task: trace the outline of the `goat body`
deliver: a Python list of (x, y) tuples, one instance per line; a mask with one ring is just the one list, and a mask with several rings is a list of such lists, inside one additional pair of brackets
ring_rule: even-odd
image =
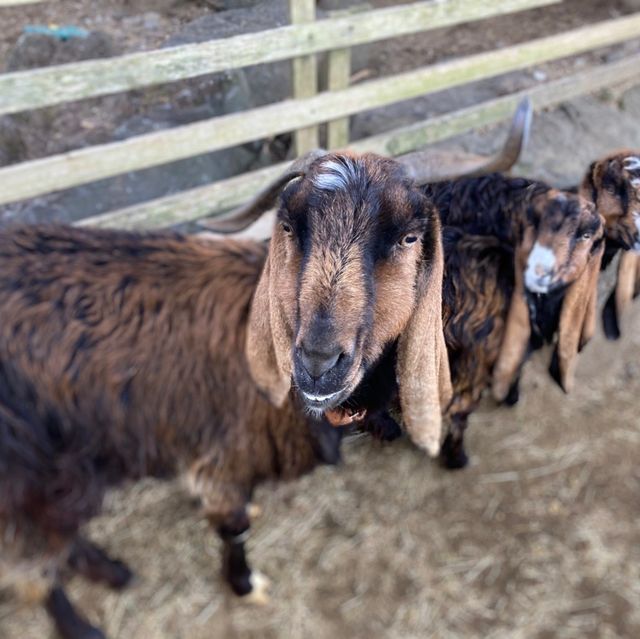
[[(337, 461), (338, 441), (334, 430), (319, 423), (309, 424), (290, 399), (280, 409), (270, 405), (251, 381), (244, 352), (249, 308), (268, 251), (265, 245), (248, 242), (211, 242), (162, 233), (144, 235), (57, 227), (25, 227), (0, 234), (0, 422), (0, 536), (6, 558), (21, 544), (20, 554), (58, 556), (62, 563), (77, 543), (79, 527), (99, 511), (105, 489), (125, 479), (185, 474), (193, 491), (201, 498), (207, 518), (229, 540), (248, 528), (246, 506), (256, 483), (267, 478), (293, 478), (312, 469), (319, 460)], [(250, 574), (243, 559), (240, 574), (227, 564), (227, 576), (239, 595), (251, 591)], [(230, 542), (237, 556), (242, 549)]]
[[(495, 367), (504, 344), (506, 325), (516, 286), (516, 250), (523, 243), (528, 227), (539, 235), (545, 227), (551, 226), (560, 237), (570, 230), (562, 228), (568, 218), (580, 216), (577, 196), (561, 195), (541, 182), (495, 175), (438, 183), (424, 188), (439, 210), (442, 224), (445, 261), (445, 276), (443, 286), (443, 319), (454, 392), (447, 414), (451, 422), (450, 430), (443, 448), (444, 464), (451, 468), (461, 468), (468, 462), (462, 441), (468, 415), (475, 410), (485, 389), (490, 385)], [(557, 332), (567, 282), (557, 282), (554, 290), (544, 294), (525, 292), (531, 336), (518, 366), (520, 369), (530, 352), (553, 340)], [(518, 400), (517, 376), (504, 401), (510, 404)], [(565, 259), (568, 263), (573, 259), (570, 250)]]

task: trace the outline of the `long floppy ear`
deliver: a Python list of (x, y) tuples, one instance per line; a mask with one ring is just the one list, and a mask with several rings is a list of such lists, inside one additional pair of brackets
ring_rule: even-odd
[(250, 312), (247, 332), (246, 353), (251, 375), (255, 383), (267, 396), (274, 405), (281, 406), (285, 400), (290, 389), (292, 368), (291, 355), (292, 332), (286, 321), (286, 315), (281, 303), (281, 295), (276, 293), (286, 291), (287, 287), (281, 267), (283, 254), (282, 240), (278, 234), (274, 234), (271, 240), (267, 259), (255, 292)]
[(603, 324), (606, 337), (612, 340), (618, 339), (621, 334), (621, 320), (626, 310), (637, 293), (638, 285), (638, 270), (640, 266), (640, 260), (638, 255), (631, 251), (622, 251), (618, 266), (615, 286), (603, 309)]
[(583, 273), (570, 285), (565, 294), (560, 314), (558, 333), (558, 339), (550, 368), (550, 373), (554, 379), (567, 394), (573, 388), (577, 359), (577, 355), (595, 333), (597, 298), (597, 285), (604, 248), (604, 241), (598, 248), (591, 257)]
[(442, 428), (442, 414), (451, 400), (452, 389), (447, 351), (444, 336), (442, 316), (442, 291), (444, 264), (440, 225), (437, 212), (433, 211), (431, 242), (425, 239), (424, 254), (428, 257), (419, 276), (417, 305), (411, 320), (399, 340), (396, 370), (398, 382), (403, 422), (412, 441), (433, 456), (439, 454)]
[(517, 248), (514, 261), (514, 273), (515, 283), (504, 332), (504, 336), (493, 372), (492, 391), (494, 398), (500, 402), (504, 401), (511, 387), (517, 376), (526, 356), (531, 333), (529, 310), (524, 287), (524, 274), (527, 257), (532, 244), (532, 238), (526, 236), (532, 234), (532, 229), (527, 229), (524, 243)]

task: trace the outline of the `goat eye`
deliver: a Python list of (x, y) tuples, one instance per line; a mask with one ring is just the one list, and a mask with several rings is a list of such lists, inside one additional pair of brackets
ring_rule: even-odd
[(292, 226), (285, 222), (282, 222), (281, 225), (283, 231), (287, 234), (291, 234), (292, 232)]
[(410, 245), (415, 243), (418, 239), (417, 235), (410, 234), (405, 236), (404, 236), (400, 243), (401, 244), (407, 246), (405, 245)]
[(583, 241), (585, 241), (591, 239), (592, 235), (592, 233), (590, 232), (583, 232), (582, 234), (581, 232), (579, 239)]

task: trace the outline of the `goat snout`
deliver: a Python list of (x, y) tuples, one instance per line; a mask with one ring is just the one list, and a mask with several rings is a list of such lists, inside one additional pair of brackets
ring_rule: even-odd
[(325, 325), (322, 330), (315, 330), (309, 331), (294, 350), (294, 371), (295, 383), (301, 394), (303, 401), (311, 408), (324, 408), (334, 406), (341, 400), (347, 386), (346, 378), (350, 370), (353, 359), (334, 338), (332, 332)]
[(550, 248), (543, 246), (536, 242), (529, 256), (524, 279), (526, 288), (532, 292), (537, 293), (547, 293), (552, 283), (556, 265), (556, 259), (554, 253)]
[(311, 378), (316, 380), (329, 371), (334, 368), (338, 361), (344, 354), (341, 347), (336, 345), (306, 345), (303, 343), (300, 348), (300, 359), (303, 366)]

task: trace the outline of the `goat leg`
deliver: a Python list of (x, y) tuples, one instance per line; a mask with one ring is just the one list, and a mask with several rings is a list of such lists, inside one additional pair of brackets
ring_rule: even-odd
[(520, 395), (520, 389), (519, 391), (520, 383), (520, 377), (518, 376), (514, 381), (511, 386), (505, 398), (502, 403), (508, 407), (512, 407), (516, 405), (519, 401)]
[(127, 565), (121, 561), (112, 558), (102, 549), (85, 538), (77, 537), (73, 544), (68, 560), (68, 565), (73, 571), (94, 582), (102, 582), (114, 589), (122, 589), (130, 583), (134, 575)]
[(270, 601), (267, 592), (270, 582), (266, 577), (257, 571), (252, 571), (248, 563), (245, 550), (245, 543), (249, 533), (250, 521), (245, 508), (230, 515), (217, 529), (219, 535), (223, 542), (222, 572), (225, 579), (236, 595), (243, 597), (248, 602), (263, 605)]
[(462, 469), (468, 465), (468, 458), (464, 446), (464, 433), (468, 424), (468, 414), (456, 414), (452, 416), (450, 429), (443, 443), (441, 451), (441, 460), (445, 468), (452, 470)]
[(361, 429), (369, 434), (375, 439), (382, 442), (391, 442), (398, 438), (402, 435), (402, 430), (394, 418), (390, 415), (388, 411), (384, 410), (370, 413), (365, 419)]
[(83, 617), (77, 613), (73, 606), (67, 597), (62, 587), (58, 585), (53, 587), (50, 592), (46, 601), (46, 608), (53, 620), (60, 636), (64, 639), (105, 639), (105, 635), (97, 628), (93, 626)]

